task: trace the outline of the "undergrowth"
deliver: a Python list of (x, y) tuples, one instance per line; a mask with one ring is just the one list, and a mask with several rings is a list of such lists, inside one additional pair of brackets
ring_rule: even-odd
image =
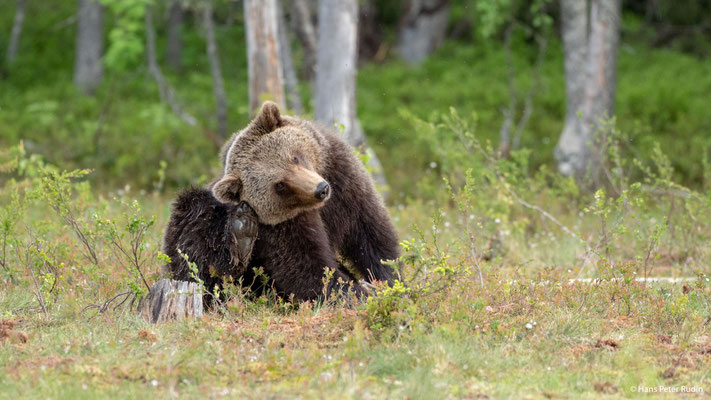
[[(422, 198), (395, 204), (391, 211), (402, 240), (402, 258), (383, 262), (402, 269), (399, 281), (391, 287), (380, 285), (361, 303), (348, 299), (298, 304), (269, 290), (254, 294), (248, 290), (249, 283), (227, 279), (221, 288), (205, 288), (218, 299), (203, 320), (149, 326), (134, 314), (135, 303), (160, 276), (162, 227), (167, 223), (169, 200), (162, 195), (160, 182), (151, 193), (132, 193), (129, 187), (108, 195), (90, 187), (89, 170), (61, 170), (19, 146), (2, 150), (0, 164), (3, 172), (0, 210), (1, 290), (0, 363), (6, 372), (0, 378), (6, 396), (27, 393), (38, 396), (72, 397), (76, 394), (131, 397), (152, 389), (154, 395), (284, 397), (296, 391), (306, 397), (401, 397), (426, 398), (487, 396), (634, 395), (641, 387), (707, 387), (711, 341), (708, 334), (711, 300), (708, 271), (711, 195), (676, 183), (673, 165), (658, 145), (646, 161), (621, 157), (626, 137), (612, 120), (597, 134), (598, 189), (593, 191), (544, 167), (532, 168), (530, 150), (522, 149), (502, 158), (489, 141), (479, 135), (476, 120), (453, 111), (427, 121), (412, 119), (420, 134), (432, 138), (433, 152), (446, 151), (455, 157), (440, 190), (428, 192)], [(686, 277), (680, 284), (653, 283), (639, 279), (651, 276)], [(470, 164), (458, 164), (456, 157), (468, 157)]]

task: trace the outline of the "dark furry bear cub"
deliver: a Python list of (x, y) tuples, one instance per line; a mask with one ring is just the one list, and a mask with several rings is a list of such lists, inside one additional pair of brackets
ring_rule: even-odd
[[(258, 116), (243, 130), (233, 135), (224, 148), (222, 155), (224, 172), (211, 186), (211, 191), (193, 189), (182, 194), (176, 202), (166, 234), (165, 251), (173, 260), (167, 267), (176, 279), (190, 279), (185, 275), (186, 265), (182, 257), (173, 257), (179, 248), (198, 264), (200, 277), (207, 283), (217, 280), (213, 275), (230, 275), (248, 282), (253, 267), (262, 267), (280, 294), (287, 297), (292, 295), (299, 300), (314, 300), (323, 293), (323, 279), (325, 268), (331, 268), (335, 274), (327, 289), (336, 288), (338, 278), (349, 283), (338, 290), (346, 290), (349, 284), (358, 295), (364, 291), (338, 260), (350, 263), (359, 276), (369, 282), (377, 280), (393, 283), (396, 273), (380, 261), (396, 259), (399, 255), (398, 239), (388, 214), (370, 178), (349, 146), (335, 133), (311, 122), (281, 115), (276, 103), (266, 102)], [(233, 249), (238, 239), (250, 236), (242, 221), (250, 221), (251, 210), (244, 203), (251, 205), (258, 221), (258, 235), (246, 269)]]

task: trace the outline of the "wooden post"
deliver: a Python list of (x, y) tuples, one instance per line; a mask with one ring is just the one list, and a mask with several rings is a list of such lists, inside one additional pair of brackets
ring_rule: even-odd
[(201, 289), (197, 283), (193, 282), (182, 281), (166, 279), (162, 279), (154, 284), (151, 288), (148, 295), (141, 299), (139, 303), (138, 310), (139, 314), (146, 320), (153, 323), (165, 322), (175, 320), (179, 321), (188, 318), (198, 318), (203, 316), (203, 294)]

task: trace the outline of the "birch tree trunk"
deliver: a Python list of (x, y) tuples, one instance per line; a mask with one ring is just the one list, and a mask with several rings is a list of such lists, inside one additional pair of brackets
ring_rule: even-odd
[(74, 84), (78, 87), (80, 91), (86, 94), (91, 94), (101, 82), (103, 78), (103, 66), (101, 60), (103, 49), (103, 37), (102, 6), (98, 1), (88, 0), (79, 0), (78, 17), (78, 23), (74, 72)]
[(292, 0), (292, 25), (302, 45), (304, 53), (304, 76), (309, 80), (313, 78), (315, 73), (315, 69), (317, 48), (317, 40), (316, 31), (313, 24), (311, 11), (306, 0)]
[(315, 118), (329, 125), (342, 124), (346, 141), (354, 147), (364, 148), (370, 154), (370, 163), (375, 181), (380, 184), (385, 184), (382, 168), (379, 161), (372, 150), (368, 148), (366, 138), (356, 117), (355, 83), (356, 85), (358, 7), (357, 0), (319, 0), (319, 28), (315, 92)]
[(399, 52), (401, 57), (410, 64), (419, 64), (431, 53), (439, 47), (444, 40), (447, 26), (449, 21), (449, 14), (450, 8), (448, 0), (411, 0), (407, 12), (402, 20), (399, 36)]
[(582, 110), (582, 101), (585, 93), (586, 79), (586, 63), (588, 55), (588, 0), (560, 0), (561, 26), (561, 33), (563, 44), (566, 93), (566, 113), (564, 127), (555, 152), (558, 168), (561, 173), (567, 176), (575, 175), (586, 167), (587, 137), (582, 120), (579, 115)]
[(264, 100), (271, 100), (278, 104), (281, 109), (285, 107), (285, 99), (283, 85), (283, 71), (279, 46), (277, 19), (277, 7), (276, 0), (244, 0), (244, 11), (246, 30), (249, 88), (249, 105), (251, 114), (256, 112)]
[(211, 73), (213, 82), (213, 89), (215, 97), (217, 110), (218, 134), (221, 141), (225, 141), (227, 134), (227, 110), (226, 97), (216, 41), (214, 31), (214, 27), (212, 13), (212, 2), (207, 0), (203, 10), (203, 23), (205, 30), (207, 55), (209, 60)]
[(276, 3), (277, 11), (278, 33), (279, 47), (283, 69), (283, 74), (285, 83), (286, 95), (286, 100), (288, 108), (297, 114), (301, 114), (303, 111), (298, 83), (298, 79), (294, 67), (289, 38), (287, 34), (287, 27), (283, 11), (281, 5), (278, 0)]
[(183, 21), (184, 11), (182, 7), (181, 0), (172, 0), (170, 5), (168, 19), (167, 45), (166, 64), (175, 71), (179, 71), (181, 66), (182, 50), (182, 37), (181, 37)]
[(589, 16), (586, 3), (578, 0), (561, 0), (561, 11), (565, 61), (567, 108), (565, 125), (555, 152), (558, 168), (562, 174), (581, 178), (589, 173), (593, 180), (597, 179), (598, 168), (603, 155), (595, 153), (595, 135), (602, 120), (613, 116), (616, 86), (617, 51), (619, 43), (619, 35), (621, 12), (621, 0), (590, 0)]
[(26, 0), (16, 0), (16, 6), (12, 29), (6, 55), (6, 65), (9, 66), (13, 62), (17, 55), (19, 44), (26, 12)]

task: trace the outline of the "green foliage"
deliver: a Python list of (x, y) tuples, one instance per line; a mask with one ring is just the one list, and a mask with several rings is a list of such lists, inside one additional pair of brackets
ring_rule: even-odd
[(102, 4), (113, 14), (113, 24), (108, 35), (108, 46), (103, 61), (108, 68), (120, 71), (126, 71), (137, 66), (144, 58), (144, 49), (145, 35), (144, 18), (147, 6), (152, 4), (153, 0), (101, 0)]

